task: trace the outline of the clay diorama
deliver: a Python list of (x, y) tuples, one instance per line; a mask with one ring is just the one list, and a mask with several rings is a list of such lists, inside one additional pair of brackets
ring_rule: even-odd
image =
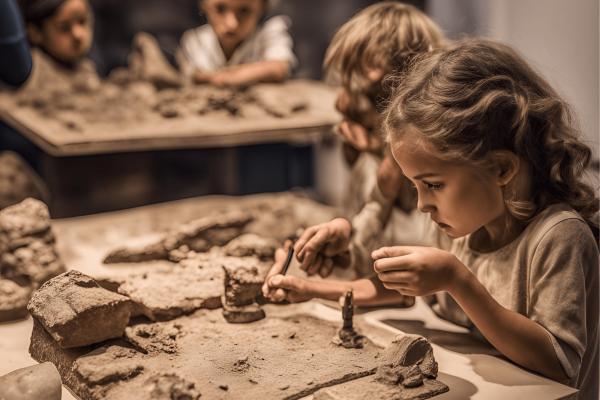
[[(362, 319), (354, 320), (352, 293), (348, 293), (341, 314), (343, 321), (327, 319), (299, 305), (268, 305), (261, 293), (261, 286), (273, 261), (275, 249), (287, 238), (297, 236), (301, 218), (284, 202), (277, 210), (271, 205), (267, 214), (263, 205), (231, 212), (215, 213), (175, 227), (147, 246), (116, 249), (105, 258), (108, 266), (144, 264), (143, 271), (99, 280), (75, 270), (65, 272), (55, 255), (41, 260), (32, 256), (28, 265), (48, 266), (54, 277), (31, 272), (18, 274), (14, 267), (11, 273), (37, 289), (26, 307), (34, 320), (29, 351), (34, 361), (55, 365), (62, 383), (82, 400), (191, 399), (245, 399), (249, 398), (298, 399), (314, 394), (315, 398), (366, 398), (361, 395), (377, 388), (377, 398), (428, 398), (448, 389), (436, 380), (437, 368), (430, 345), (423, 338), (397, 339), (384, 350), (371, 339)], [(47, 210), (35, 200), (29, 200), (0, 212), (1, 243), (21, 243), (21, 248), (37, 243), (51, 244)], [(29, 373), (16, 371), (2, 378), (13, 388), (25, 384)], [(56, 371), (47, 371), (48, 385), (56, 384)], [(348, 390), (355, 396), (336, 395)], [(358, 385), (356, 389), (345, 389), (350, 384)]]
[(47, 206), (40, 201), (31, 198), (27, 198), (21, 202), (6, 208), (0, 211), (0, 322), (16, 320), (27, 317), (26, 305), (34, 292), (48, 280), (66, 271), (65, 267), (59, 258), (55, 248), (55, 240), (51, 227), (51, 221)]
[(146, 124), (152, 124), (165, 119), (185, 119), (214, 115), (218, 118), (229, 117), (246, 119), (250, 118), (285, 119), (311, 108), (304, 90), (286, 90), (279, 85), (266, 84), (240, 87), (220, 87), (206, 84), (200, 85), (193, 84), (184, 78), (182, 74), (166, 60), (155, 38), (148, 34), (141, 32), (134, 37), (132, 48), (127, 67), (121, 67), (113, 70), (107, 79), (103, 80), (98, 76), (94, 63), (88, 59), (83, 59), (76, 70), (66, 69), (44, 53), (35, 48), (32, 54), (35, 67), (26, 84), (14, 93), (6, 93), (6, 100), (1, 107), (14, 115), (19, 114), (18, 109), (27, 109), (34, 112), (41, 119), (59, 121), (65, 131), (85, 133), (90, 124), (106, 127), (133, 128)]

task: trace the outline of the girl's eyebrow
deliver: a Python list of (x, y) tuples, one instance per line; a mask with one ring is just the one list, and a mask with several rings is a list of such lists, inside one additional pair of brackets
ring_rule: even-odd
[(413, 180), (421, 180), (419, 179), (435, 176), (439, 176), (439, 174), (437, 173), (428, 172), (430, 173), (426, 173), (420, 174), (418, 175), (413, 177)]

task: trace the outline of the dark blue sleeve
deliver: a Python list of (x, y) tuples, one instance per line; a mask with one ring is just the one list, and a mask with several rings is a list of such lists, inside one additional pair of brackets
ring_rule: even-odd
[(30, 51), (21, 16), (15, 0), (0, 0), (0, 80), (11, 85), (16, 86), (21, 85), (28, 77), (31, 71), (32, 63)]

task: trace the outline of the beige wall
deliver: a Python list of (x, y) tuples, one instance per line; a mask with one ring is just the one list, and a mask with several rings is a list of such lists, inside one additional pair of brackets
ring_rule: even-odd
[(595, 150), (595, 159), (599, 158), (599, 124), (600, 120), (599, 105), (599, 0), (429, 0), (428, 11), (452, 37), (461, 32), (483, 34), (489, 37), (500, 40), (515, 47), (543, 73), (571, 102), (578, 113), (585, 137)]

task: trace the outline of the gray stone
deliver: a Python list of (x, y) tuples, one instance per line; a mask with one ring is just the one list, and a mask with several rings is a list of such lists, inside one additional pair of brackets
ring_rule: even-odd
[(85, 346), (121, 336), (129, 321), (131, 304), (127, 297), (114, 293), (102, 288), (90, 277), (74, 270), (63, 274), (45, 283), (33, 296), (27, 307), (32, 316), (48, 331), (61, 347), (66, 348)]
[(37, 400), (41, 399), (48, 400), (60, 400), (62, 392), (61, 378), (55, 366), (51, 363), (44, 363), (19, 369), (0, 377), (0, 399), (7, 400)]

